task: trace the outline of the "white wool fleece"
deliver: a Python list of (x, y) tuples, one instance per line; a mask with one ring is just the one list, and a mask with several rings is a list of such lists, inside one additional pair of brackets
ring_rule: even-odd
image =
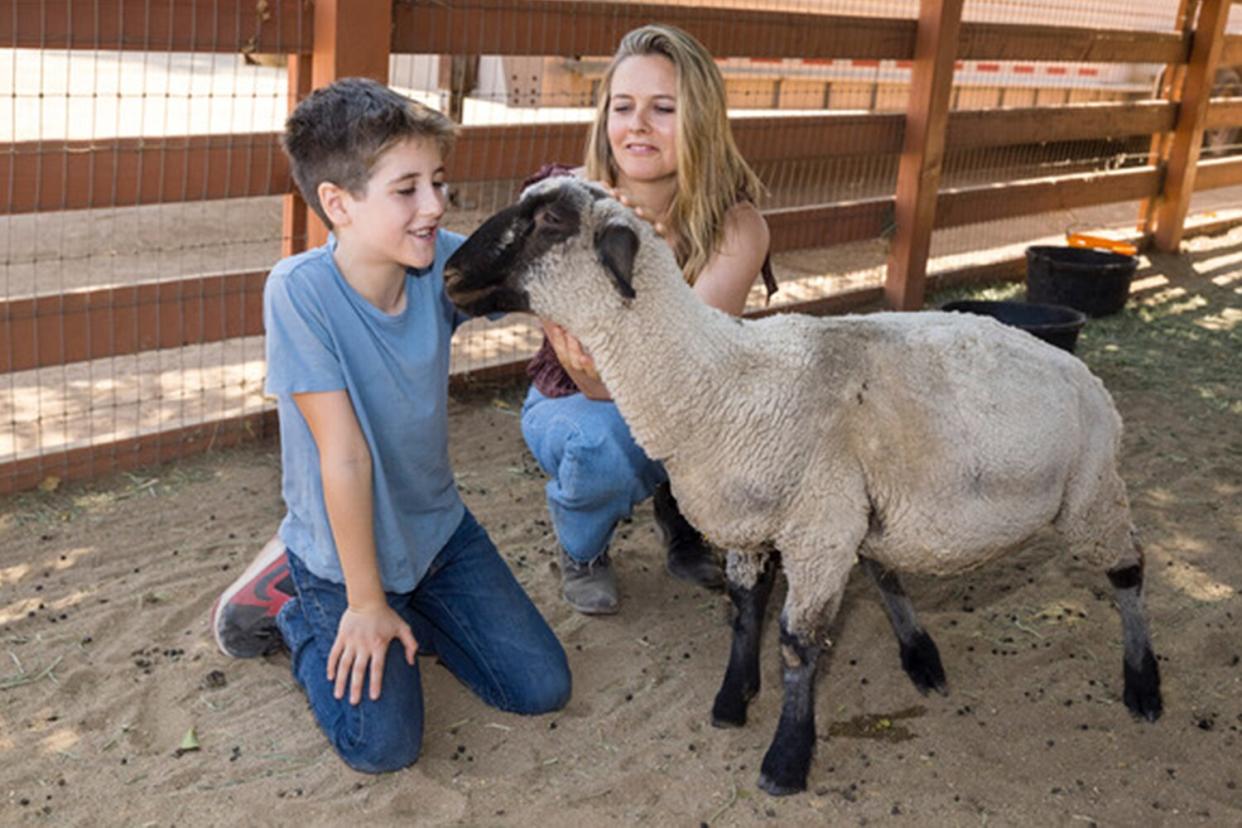
[[(946, 575), (981, 564), (1054, 523), (1089, 562), (1111, 568), (1134, 554), (1128, 508), (1116, 465), (1121, 423), (1107, 391), (1077, 358), (992, 319), (967, 314), (927, 312), (817, 318), (792, 314), (745, 321), (704, 305), (685, 283), (670, 249), (648, 226), (614, 201), (582, 199), (580, 233), (533, 264), (523, 280), (535, 312), (563, 325), (586, 345), (635, 438), (650, 456), (665, 462), (681, 510), (712, 542), (731, 551), (729, 571), (747, 586), (769, 548), (779, 548), (791, 586), (786, 609), (791, 632), (815, 634), (819, 617), (834, 604), (860, 551), (895, 570)], [(640, 245), (632, 279), (635, 299), (623, 299), (596, 258), (595, 231), (606, 222), (624, 222), (638, 234)]]

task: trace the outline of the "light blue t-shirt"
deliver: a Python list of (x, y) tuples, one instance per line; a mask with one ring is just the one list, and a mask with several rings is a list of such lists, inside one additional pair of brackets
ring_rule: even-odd
[(269, 275), (264, 292), (267, 369), (266, 391), (278, 398), (283, 474), (282, 489), (287, 511), (278, 534), (314, 575), (342, 584), (344, 579), (326, 511), (317, 447), (308, 426), (291, 396), (296, 393), (346, 390), (371, 454), (373, 473), (373, 513), (376, 548), (383, 588), (391, 592), (411, 592), (464, 517), (464, 506), (457, 491), (447, 451), (447, 391), (451, 334), (464, 318), (444, 296), (443, 272), (446, 259), (463, 243), (463, 237), (441, 230), (437, 237), (434, 265), (424, 271), (407, 270), (405, 310), (395, 315), (386, 314), (362, 298), (345, 280), (332, 258), (335, 242), (280, 261)]

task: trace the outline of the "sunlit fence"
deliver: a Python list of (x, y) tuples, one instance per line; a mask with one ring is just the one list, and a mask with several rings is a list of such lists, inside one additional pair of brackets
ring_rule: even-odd
[[(1205, 99), (1219, 71), (1242, 65), (1242, 37), (1227, 33), (1228, 2), (1032, 0), (859, 0), (623, 3), (562, 0), (447, 0), (431, 4), (284, 0), (16, 0), (0, 19), (0, 312), (0, 493), (152, 463), (272, 432), (273, 403), (264, 397), (261, 298), (265, 273), (280, 256), (320, 242), (324, 232), (293, 193), (278, 134), (289, 106), (315, 86), (345, 75), (371, 75), (450, 114), (464, 125), (449, 167), (454, 189), (448, 227), (464, 232), (514, 197), (517, 184), (546, 161), (578, 162), (607, 59), (624, 31), (651, 21), (671, 22), (693, 32), (719, 57), (738, 143), (769, 187), (764, 205), (782, 289), (769, 308), (756, 291), (751, 311), (835, 311), (882, 299), (903, 308), (920, 304), (926, 283), (981, 274), (1014, 278), (1023, 246), (1077, 227), (1176, 244), (1191, 206), (1221, 211), (1239, 201), (1242, 161), (1232, 157), (1242, 98)], [(453, 371), (458, 378), (512, 372), (539, 343), (528, 319), (469, 325), (455, 341)], [(1225, 137), (1199, 160), (1202, 132)]]

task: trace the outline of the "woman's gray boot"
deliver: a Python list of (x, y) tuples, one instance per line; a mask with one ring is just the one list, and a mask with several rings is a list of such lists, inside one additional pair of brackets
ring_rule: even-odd
[(575, 561), (561, 548), (559, 561), (562, 574), (563, 596), (568, 603), (579, 612), (590, 615), (604, 615), (617, 613), (619, 607), (619, 598), (615, 574), (606, 551), (590, 562), (582, 563)]
[(674, 576), (712, 590), (721, 590), (724, 586), (724, 574), (715, 550), (685, 518), (680, 512), (668, 482), (658, 485), (653, 496), (655, 521), (667, 551), (667, 569)]

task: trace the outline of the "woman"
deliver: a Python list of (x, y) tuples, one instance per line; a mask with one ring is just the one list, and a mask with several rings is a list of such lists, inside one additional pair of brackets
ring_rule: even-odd
[[(687, 282), (704, 302), (733, 315), (740, 315), (753, 282), (762, 272), (770, 293), (775, 288), (767, 262), (769, 230), (755, 203), (763, 185), (738, 152), (728, 123), (723, 80), (710, 53), (690, 35), (672, 26), (650, 25), (628, 32), (603, 77), (601, 98), (589, 139), (583, 176), (609, 185), (641, 215), (651, 221), (675, 251)], [(607, 549), (615, 525), (654, 492), (656, 520), (668, 550), (668, 568), (674, 575), (716, 589), (724, 582), (716, 554), (678, 512), (663, 469), (637, 446), (581, 344), (557, 326), (545, 321), (545, 343), (528, 368), (533, 382), (522, 411), (522, 428), (528, 447), (551, 479), (547, 486), (548, 507), (560, 543), (564, 598), (585, 614), (611, 614), (619, 609), (618, 592)]]

